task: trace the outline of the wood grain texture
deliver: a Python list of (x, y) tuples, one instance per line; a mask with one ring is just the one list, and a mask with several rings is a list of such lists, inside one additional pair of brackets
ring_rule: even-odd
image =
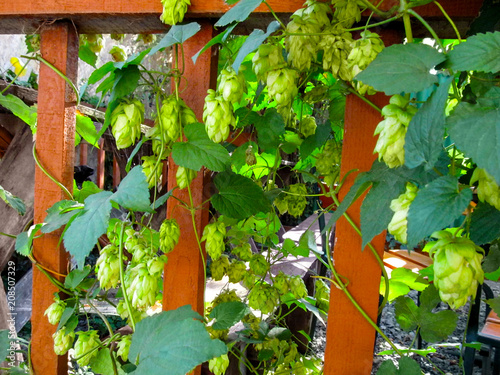
[[(73, 185), (74, 150), (74, 138), (76, 109), (74, 92), (59, 75), (42, 63), (39, 77), (38, 122), (36, 149), (40, 162), (51, 175), (71, 190)], [(34, 267), (33, 278), (32, 322), (32, 360), (35, 373), (41, 375), (67, 374), (67, 356), (58, 356), (54, 353), (52, 336), (56, 327), (50, 324), (43, 313), (53, 301), (53, 295), (57, 290), (44, 274)], [(78, 56), (78, 38), (72, 25), (68, 23), (57, 23), (42, 30), (41, 51), (43, 57), (71, 79), (76, 80)], [(67, 274), (68, 257), (62, 246), (58, 246), (60, 231), (47, 234), (34, 241), (34, 248), (33, 252), (35, 259), (45, 267), (61, 274)], [(35, 171), (35, 192), (34, 215), (35, 223), (43, 222), (48, 208), (58, 201), (67, 198), (60, 188), (45, 175), (38, 167)]]

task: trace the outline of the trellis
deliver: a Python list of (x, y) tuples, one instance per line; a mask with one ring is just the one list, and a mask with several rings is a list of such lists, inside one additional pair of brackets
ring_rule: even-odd
[[(41, 55), (74, 82), (77, 75), (78, 33), (151, 33), (166, 32), (166, 27), (158, 20), (162, 10), (160, 0), (88, 0), (84, 1), (64, 0), (38, 0), (10, 1), (2, 0), (0, 4), (0, 33), (41, 33)], [(40, 161), (51, 174), (68, 188), (72, 189), (74, 154), (75, 109), (76, 101), (73, 92), (63, 79), (42, 63), (39, 77), (38, 122), (36, 148)], [(359, 313), (341, 290), (332, 287), (324, 374), (369, 374), (372, 366), (375, 331)], [(183, 229), (181, 240), (176, 250), (170, 256), (165, 271), (163, 308), (167, 310), (190, 304), (197, 312), (203, 313), (204, 272), (190, 215), (186, 210), (177, 209), (177, 200), (169, 199), (166, 216), (176, 218)], [(345, 220), (338, 220), (336, 232), (334, 259), (337, 272), (349, 280), (349, 291), (371, 318), (376, 321), (378, 303), (378, 293), (381, 271), (372, 254), (361, 250), (361, 239)], [(33, 280), (32, 337), (32, 362), (36, 374), (51, 375), (67, 373), (67, 357), (55, 355), (52, 348), (52, 335), (55, 329), (42, 314), (51, 302), (56, 289), (41, 272), (35, 269)], [(364, 171), (371, 167), (375, 142), (373, 131), (381, 116), (353, 94), (347, 98), (341, 175), (353, 169)], [(195, 66), (187, 57), (185, 74), (190, 84), (182, 92), (183, 98), (201, 119), (205, 92), (215, 85), (217, 65), (217, 51), (209, 50), (200, 56)], [(193, 0), (186, 19), (197, 20), (202, 26), (201, 31), (183, 45), (188, 58), (201, 49), (215, 34), (213, 24), (229, 7), (221, 0)], [(59, 233), (50, 233), (34, 242), (34, 256), (44, 266), (62, 274), (67, 272), (68, 255), (59, 245)], [(43, 221), (46, 209), (65, 197), (59, 187), (37, 168), (35, 176), (35, 224)], [(470, 21), (478, 15), (482, 0), (443, 0), (442, 5), (457, 24), (463, 36)], [(434, 24), (440, 31), (440, 36), (453, 38), (450, 28), (437, 6), (431, 3), (419, 9), (419, 13)], [(269, 4), (277, 14), (285, 19), (303, 4), (303, 0), (268, 0)], [(268, 8), (262, 4), (251, 18), (239, 28), (245, 33), (256, 26), (265, 27), (271, 19)], [(200, 172), (192, 185), (194, 204), (198, 205), (207, 199), (209, 180)], [(381, 34), (386, 45), (402, 42), (403, 34), (400, 29), (377, 30)], [(200, 234), (208, 220), (208, 210), (197, 210), (196, 229)], [(374, 239), (373, 244), (381, 256), (384, 248), (385, 232)], [(340, 195), (341, 199), (352, 185), (356, 172), (348, 176)], [(356, 203), (347, 211), (358, 223), (360, 203)], [(174, 186), (175, 166), (171, 162), (168, 169), (168, 184)], [(387, 104), (387, 98), (380, 93), (370, 99), (380, 106)], [(390, 0), (383, 3), (386, 10), (399, 2)], [(183, 201), (189, 199), (181, 192), (176, 192)], [(426, 34), (415, 25), (416, 34)]]

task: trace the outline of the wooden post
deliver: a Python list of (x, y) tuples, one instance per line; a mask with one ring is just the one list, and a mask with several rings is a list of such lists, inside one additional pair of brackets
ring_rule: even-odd
[(80, 158), (79, 156), (80, 161), (80, 165), (87, 165), (88, 159), (88, 144), (82, 141), (79, 146)]
[(118, 162), (115, 156), (113, 156), (113, 188), (115, 188), (119, 185), (121, 180), (120, 169)]
[[(75, 94), (70, 87), (54, 70), (42, 63), (40, 67), (38, 106), (38, 122), (36, 146), (38, 158), (43, 166), (53, 177), (64, 185), (71, 191), (73, 184), (74, 162), (74, 139), (76, 108), (76, 99)], [(43, 313), (53, 301), (53, 296), (57, 289), (40, 270), (34, 267), (33, 275), (32, 324), (32, 362), (35, 373), (39, 375), (67, 374), (67, 356), (58, 356), (54, 353), (52, 335), (57, 327), (50, 324)], [(78, 67), (78, 37), (72, 23), (62, 22), (41, 29), (41, 55), (69, 78), (75, 81)], [(46, 268), (60, 274), (67, 274), (68, 255), (59, 243), (60, 230), (45, 235), (34, 241), (33, 255), (37, 261)], [(35, 176), (35, 190), (34, 217), (35, 223), (43, 222), (48, 208), (61, 199), (68, 199), (59, 186), (50, 180), (40, 169), (36, 167)], [(61, 277), (55, 277), (62, 281)]]
[[(190, 212), (181, 206), (177, 200), (172, 198), (167, 201), (167, 217), (176, 219), (181, 229), (181, 235), (179, 243), (169, 257), (168, 262), (165, 268), (164, 281), (163, 310), (172, 310), (184, 305), (191, 305), (194, 310), (203, 315), (204, 309), (204, 268)], [(216, 56), (212, 55), (211, 49), (200, 56), (194, 66), (191, 57), (205, 45), (214, 35), (214, 30), (212, 24), (208, 22), (202, 22), (202, 29), (195, 37), (188, 40), (184, 45), (185, 63), (185, 76), (189, 83), (187, 87), (181, 88), (182, 96), (188, 106), (193, 109), (198, 119), (201, 120), (206, 91), (214, 84), (217, 66)], [(194, 206), (198, 206), (209, 197), (204, 195), (205, 187), (203, 168), (192, 182), (190, 187)], [(195, 214), (196, 231), (200, 239), (204, 228), (208, 221), (208, 210), (206, 206), (201, 210), (197, 210)], [(177, 167), (170, 158), (168, 169), (168, 190), (176, 186), (176, 176)], [(174, 191), (176, 197), (189, 204), (188, 188)], [(201, 370), (199, 366), (193, 374), (200, 374)]]
[(99, 141), (99, 148), (97, 152), (97, 173), (96, 178), (97, 186), (101, 189), (105, 188), (104, 187), (105, 166), (105, 162), (104, 140), (102, 137)]

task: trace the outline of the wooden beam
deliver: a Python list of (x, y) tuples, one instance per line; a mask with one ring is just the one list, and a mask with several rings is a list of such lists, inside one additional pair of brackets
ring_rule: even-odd
[[(74, 141), (76, 106), (75, 94), (62, 78), (45, 64), (41, 64), (39, 77), (38, 122), (36, 149), (40, 162), (49, 173), (71, 191), (73, 184), (74, 162)], [(35, 373), (43, 375), (67, 374), (67, 356), (58, 356), (54, 353), (52, 335), (57, 327), (50, 324), (43, 313), (53, 301), (53, 294), (58, 290), (41, 271), (34, 267), (33, 278), (32, 322), (32, 362)], [(78, 67), (78, 37), (72, 24), (66, 23), (56, 23), (41, 30), (41, 55), (68, 77), (75, 81)], [(46, 268), (60, 274), (66, 274), (68, 266), (68, 255), (59, 243), (60, 231), (56, 231), (35, 240), (33, 252), (35, 259)], [(34, 219), (35, 223), (42, 223), (46, 215), (46, 210), (59, 200), (68, 198), (57, 185), (48, 178), (38, 167), (35, 172), (35, 190)], [(61, 277), (55, 277), (62, 281)]]
[[(163, 310), (171, 310), (188, 304), (196, 311), (202, 315), (204, 314), (204, 292), (205, 288), (204, 265), (197, 240), (201, 235), (209, 217), (208, 206), (196, 211), (195, 218), (196, 228), (193, 228), (191, 213), (180, 205), (176, 199), (170, 198), (167, 202), (167, 217), (176, 219), (181, 229), (180, 241), (172, 253), (168, 254), (168, 262), (165, 267), (163, 301)], [(198, 58), (196, 65), (192, 63), (191, 57), (214, 36), (213, 24), (209, 22), (202, 22), (202, 29), (195, 38), (191, 38), (184, 46), (185, 60), (186, 64), (184, 77), (189, 84), (185, 87), (181, 87), (182, 98), (194, 111), (198, 119), (202, 118), (205, 94), (215, 83), (217, 68), (217, 55), (209, 51)], [(190, 187), (193, 205), (199, 206), (209, 197), (205, 194), (207, 183), (204, 178), (203, 168), (192, 182)], [(168, 190), (176, 186), (176, 176), (177, 167), (170, 157), (168, 169)], [(187, 188), (181, 190), (177, 189), (173, 194), (179, 199), (189, 204), (190, 200)], [(199, 366), (193, 374), (200, 374), (201, 370)]]

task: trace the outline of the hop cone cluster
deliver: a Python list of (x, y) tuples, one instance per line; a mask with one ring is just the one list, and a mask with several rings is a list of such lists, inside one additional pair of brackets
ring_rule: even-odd
[(62, 300), (61, 300), (57, 294), (56, 294), (54, 298), (54, 302), (50, 305), (44, 313), (47, 317), (50, 324), (57, 325), (59, 322), (66, 307), (66, 303)]
[(493, 177), (485, 170), (480, 168), (476, 168), (472, 176), (470, 183), (471, 185), (478, 180), (477, 194), (480, 201), (485, 202), (493, 206), (498, 210), (500, 210), (500, 188)]
[(75, 337), (75, 331), (70, 331), (64, 326), (52, 335), (54, 343), (54, 351), (56, 355), (63, 355), (67, 353), (69, 349), (73, 346), (73, 344)]
[(119, 275), (121, 264), (119, 257), (119, 250), (115, 244), (109, 244), (100, 251), (100, 255), (96, 263), (97, 275), (97, 279), (99, 280), (101, 288), (108, 290), (117, 286), (119, 282)]
[(139, 263), (131, 268), (127, 269), (125, 276), (125, 281), (127, 292), (131, 300), (131, 304), (135, 309), (144, 311), (151, 306), (155, 304), (158, 292), (159, 292), (159, 284), (164, 266), (167, 261), (166, 255), (163, 255), (159, 257), (152, 257), (146, 261)]
[(141, 42), (146, 45), (152, 43), (156, 41), (156, 35), (154, 34), (139, 34), (137, 37), (136, 42)]
[(179, 189), (183, 189), (189, 186), (194, 178), (196, 177), (197, 173), (197, 172), (188, 168), (183, 167), (179, 166), (176, 173), (176, 177), (177, 185)]
[(185, 13), (186, 13), (189, 6), (191, 5), (190, 0), (161, 0), (163, 7), (163, 11), (159, 19), (164, 23), (170, 25), (174, 25), (178, 23), (183, 21)]
[(289, 277), (288, 283), (289, 285), (290, 291), (294, 296), (297, 299), (305, 298), (308, 294), (307, 289), (303, 280), (301, 276), (298, 275)]
[(341, 144), (335, 140), (333, 139), (327, 141), (323, 149), (320, 153), (316, 155), (316, 161), (315, 165), (317, 170), (323, 177), (328, 186), (333, 186), (339, 176), (342, 148)]
[(287, 191), (292, 194), (282, 194), (277, 198), (275, 199), (274, 203), (282, 215), (286, 212), (295, 217), (298, 217), (302, 215), (307, 203), (306, 194), (307, 196), (307, 190), (304, 184), (299, 183), (295, 184), (289, 185)]
[(287, 275), (285, 275), (281, 270), (274, 278), (273, 285), (279, 292), (279, 293), (283, 295), (287, 293), (290, 289), (290, 287)]
[(224, 375), (229, 365), (229, 358), (227, 354), (223, 354), (222, 356), (211, 359), (208, 364), (209, 364), (209, 370), (215, 375)]
[(253, 70), (259, 80), (263, 82), (267, 82), (268, 72), (277, 69), (285, 67), (286, 63), (283, 56), (283, 51), (281, 45), (267, 44), (261, 44), (257, 50), (257, 51), (252, 59), (252, 64)]
[(290, 106), (298, 92), (297, 84), (298, 74), (296, 70), (288, 68), (280, 68), (268, 72), (267, 80), (268, 92), (270, 98), (276, 100), (278, 106), (285, 107)]
[(340, 25), (346, 28), (350, 28), (355, 22), (359, 22), (361, 18), (361, 11), (356, 0), (332, 0), (332, 3), (335, 7), (334, 17), (335, 17)]
[(98, 352), (97, 348), (100, 346), (101, 342), (99, 338), (98, 332), (95, 330), (91, 330), (87, 331), (81, 331), (77, 332), (78, 336), (74, 347), (75, 351), (74, 355), (77, 359), (77, 363), (81, 366), (87, 366), (92, 358), (96, 356)]
[(117, 355), (122, 358), (123, 361), (128, 361), (128, 357), (131, 343), (132, 339), (132, 335), (126, 335), (121, 337), (121, 339), (117, 344)]
[[(352, 71), (352, 76), (354, 77), (359, 73), (368, 67), (368, 66), (384, 48), (384, 45), (378, 34), (367, 31), (361, 32), (361, 38), (355, 41), (352, 49), (348, 57), (348, 61), (349, 67)], [(357, 81), (354, 86), (361, 95), (367, 93), (372, 96), (376, 92), (372, 87)]]
[(222, 254), (225, 248), (224, 240), (226, 236), (226, 228), (224, 222), (216, 221), (205, 226), (203, 233), (202, 241), (206, 241), (205, 247), (208, 254), (213, 260), (217, 260)]
[(353, 42), (352, 35), (341, 27), (335, 26), (331, 26), (325, 29), (325, 35), (322, 36), (319, 47), (324, 50), (323, 61), (323, 69), (327, 71), (331, 71), (335, 78), (339, 78), (346, 81), (351, 81), (353, 77), (352, 73), (352, 69), (350, 69), (348, 62), (348, 58), (353, 46)]
[(231, 102), (227, 101), (222, 95), (218, 95), (214, 90), (209, 89), (208, 94), (205, 98), (203, 117), (208, 136), (213, 141), (217, 143), (225, 141), (229, 135), (230, 125), (235, 126), (236, 122), (233, 111)]
[(463, 237), (454, 237), (452, 233), (444, 230), (433, 233), (432, 237), (439, 239), (428, 244), (431, 248), (429, 252), (434, 262), (434, 284), (438, 290), (441, 300), (448, 303), (454, 310), (466, 304), (469, 296), (474, 299), (476, 295), (478, 284), (482, 284), (484, 280), (484, 273), (481, 266), (481, 262), (483, 257), (483, 250), (468, 239)]
[(276, 307), (277, 307), (279, 299), (279, 293), (277, 289), (272, 286), (268, 284), (256, 284), (251, 290), (248, 296), (248, 304), (251, 308), (256, 309), (261, 311), (265, 314), (273, 312)]
[(241, 261), (232, 261), (229, 266), (228, 271), (227, 269), (227, 274), (229, 278), (229, 282), (234, 283), (238, 283), (243, 280), (244, 275), (247, 271), (245, 263)]
[(115, 139), (118, 150), (131, 146), (141, 136), (141, 124), (144, 118), (144, 106), (140, 101), (135, 99), (129, 100), (125, 99), (114, 109), (111, 115), (111, 121), (112, 133)]
[(212, 278), (217, 281), (221, 280), (228, 270), (230, 265), (229, 260), (229, 259), (226, 255), (222, 255), (217, 258), (218, 259), (213, 260), (210, 266), (211, 274), (212, 274)]
[(418, 189), (415, 185), (411, 183), (406, 183), (406, 191), (397, 198), (391, 201), (390, 207), (394, 214), (388, 226), (388, 230), (394, 237), (398, 241), (403, 244), (407, 244), (407, 218), (410, 205), (416, 197)]
[(232, 68), (227, 68), (222, 70), (219, 76), (219, 81), (217, 90), (224, 99), (226, 101), (232, 104), (240, 102), (246, 89), (246, 85), (244, 77), (241, 73), (239, 74), (235, 72)]
[(234, 254), (234, 255), (238, 257), (242, 260), (246, 262), (251, 260), (253, 255), (251, 249), (251, 245), (247, 242), (235, 247), (230, 251)]
[(258, 275), (265, 275), (270, 268), (270, 266), (266, 258), (261, 254), (254, 254), (252, 258), (249, 263), (250, 270), (255, 274)]
[(144, 174), (146, 175), (146, 179), (148, 183), (148, 187), (151, 188), (155, 186), (160, 182), (162, 175), (162, 171), (163, 163), (159, 162), (156, 156), (153, 155), (149, 156), (144, 156), (140, 159), (143, 161), (142, 166)]
[(160, 236), (160, 248), (164, 253), (168, 253), (172, 251), (177, 244), (179, 240), (180, 236), (180, 227), (175, 219), (167, 219), (162, 222), (159, 232)]
[(118, 62), (122, 62), (126, 60), (127, 56), (124, 49), (120, 46), (114, 46), (110, 49), (109, 53), (111, 54), (113, 61)]
[(379, 153), (378, 159), (384, 161), (390, 169), (404, 165), (404, 147), (407, 128), (412, 118), (417, 111), (416, 107), (409, 105), (409, 101), (400, 95), (393, 95), (390, 100), (390, 104), (386, 105), (382, 110), (382, 114), (385, 119), (378, 124), (374, 134), (380, 134), (374, 151)]

